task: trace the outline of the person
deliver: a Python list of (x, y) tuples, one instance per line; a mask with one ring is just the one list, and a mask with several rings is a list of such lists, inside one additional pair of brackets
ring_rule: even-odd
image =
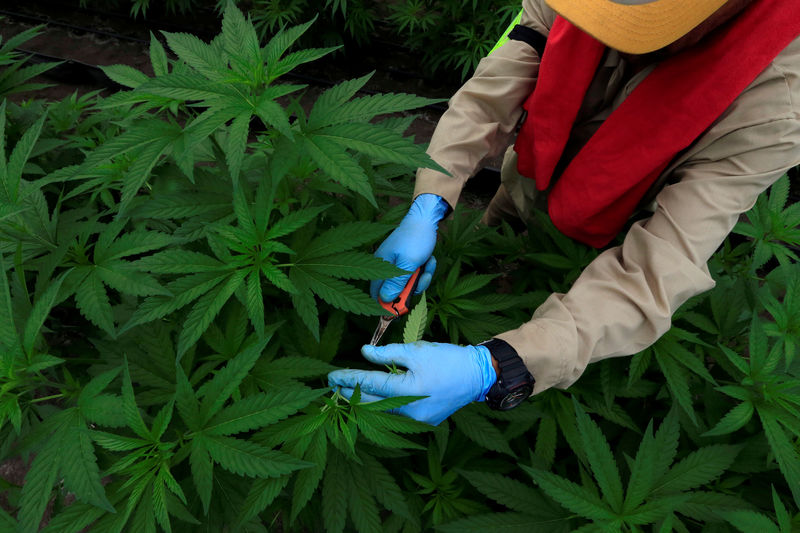
[[(503, 151), (521, 122), (516, 141), (505, 153), (500, 187), (486, 211), (483, 221), (492, 226), (513, 218), (528, 222), (533, 208), (544, 205), (557, 228), (574, 239), (603, 248), (628, 224), (622, 245), (607, 248), (584, 271), (566, 294), (552, 294), (535, 312), (530, 321), (475, 347), (426, 342), (363, 347), (362, 355), (374, 364), (397, 364), (409, 369), (404, 374), (340, 369), (329, 374), (329, 383), (348, 397), (359, 384), (363, 402), (396, 396), (427, 396), (395, 411), (435, 425), (469, 402), (486, 400), (491, 408), (510, 409), (529, 396), (553, 387), (566, 388), (577, 380), (590, 363), (612, 357), (632, 355), (648, 347), (670, 328), (672, 314), (689, 298), (714, 287), (706, 263), (744, 212), (751, 208), (760, 194), (800, 160), (800, 1), (785, 0), (524, 0), (521, 21), (509, 34), (509, 40), (481, 61), (473, 77), (454, 95), (433, 136), (428, 152), (451, 176), (427, 169), (418, 170), (413, 202), (407, 215), (375, 253), (409, 272), (424, 266), (417, 292), (425, 290), (435, 269), (434, 248), (438, 223), (457, 202), (462, 187), (486, 156)], [(406, 284), (407, 277), (372, 282), (372, 295), (391, 302)], [(649, 207), (651, 216), (629, 224), (633, 212)]]

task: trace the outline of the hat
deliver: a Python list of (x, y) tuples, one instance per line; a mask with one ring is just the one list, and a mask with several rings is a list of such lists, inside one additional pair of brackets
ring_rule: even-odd
[(643, 54), (665, 47), (688, 33), (725, 4), (727, 0), (546, 0), (550, 7), (572, 23), (608, 46), (623, 52), (635, 54)]

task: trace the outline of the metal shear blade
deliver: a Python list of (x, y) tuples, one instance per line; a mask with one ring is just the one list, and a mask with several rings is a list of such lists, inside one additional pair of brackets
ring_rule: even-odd
[(396, 317), (381, 316), (377, 327), (371, 340), (369, 344), (372, 345), (377, 345), (383, 335), (392, 321)]

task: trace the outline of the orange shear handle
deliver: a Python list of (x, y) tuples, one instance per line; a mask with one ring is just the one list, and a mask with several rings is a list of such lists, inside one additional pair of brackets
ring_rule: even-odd
[(399, 317), (408, 313), (409, 309), (408, 304), (417, 287), (422, 270), (421, 266), (412, 273), (410, 278), (400, 295), (391, 302), (385, 302), (379, 298), (378, 301), (381, 306), (396, 317)]

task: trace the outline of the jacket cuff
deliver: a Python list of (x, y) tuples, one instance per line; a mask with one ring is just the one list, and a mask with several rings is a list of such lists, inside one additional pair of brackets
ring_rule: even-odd
[(465, 181), (456, 177), (452, 177), (430, 169), (418, 169), (414, 192), (414, 198), (422, 194), (435, 194), (441, 197), (454, 209), (458, 202), (459, 197)]
[(535, 380), (533, 394), (538, 394), (552, 387), (565, 388), (573, 383), (567, 379), (568, 369), (575, 367), (577, 362), (577, 334), (575, 324), (571, 315), (561, 302), (562, 294), (553, 294), (534, 313), (532, 320), (515, 329), (494, 337), (505, 341), (516, 350)]

